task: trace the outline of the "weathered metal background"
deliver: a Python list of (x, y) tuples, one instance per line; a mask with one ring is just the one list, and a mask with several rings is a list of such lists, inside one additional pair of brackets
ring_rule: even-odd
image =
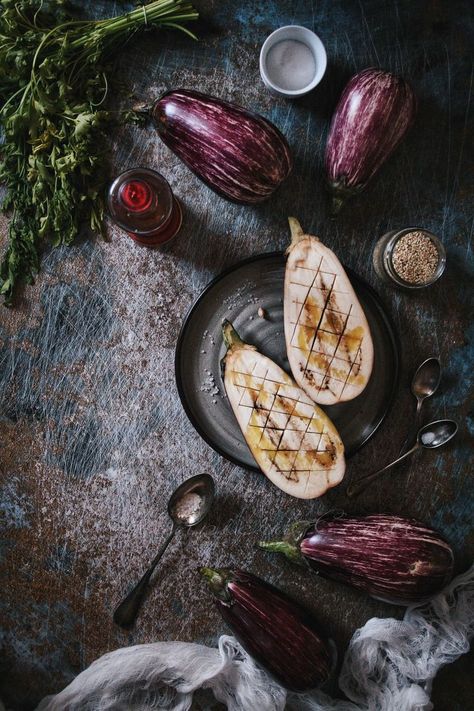
[[(472, 77), (473, 15), (469, 0), (251, 1), (195, 0), (202, 15), (197, 44), (175, 33), (150, 33), (125, 50), (117, 67), (139, 98), (151, 100), (173, 86), (195, 88), (238, 102), (271, 118), (288, 137), (296, 157), (293, 175), (271, 201), (257, 208), (232, 205), (209, 191), (160, 143), (153, 130), (127, 129), (117, 137), (111, 155), (112, 173), (139, 164), (159, 169), (170, 181), (186, 212), (184, 228), (170, 252), (147, 251), (111, 227), (109, 244), (91, 240), (44, 255), (42, 273), (33, 287), (26, 288), (14, 309), (0, 311), (0, 429), (2, 542), (1, 551), (1, 619), (2, 651), (0, 697), (13, 709), (30, 710), (42, 696), (60, 689), (96, 657), (119, 646), (172, 638), (213, 643), (224, 628), (195, 572), (198, 564), (236, 564), (261, 574), (310, 606), (335, 639), (341, 656), (353, 631), (372, 616), (402, 615), (403, 611), (300, 571), (256, 550), (255, 541), (278, 533), (291, 521), (336, 507), (355, 512), (386, 511), (414, 516), (439, 529), (455, 547), (458, 571), (465, 569), (472, 558), (473, 484), (469, 469), (470, 439), (474, 426), (468, 398), (472, 375), (470, 315), (473, 151), (470, 103)], [(424, 418), (453, 417), (462, 424), (454, 445), (433, 454), (423, 453), (380, 481), (356, 502), (348, 503), (339, 487), (317, 502), (302, 502), (285, 496), (264, 479), (227, 463), (198, 438), (181, 408), (174, 382), (173, 357), (178, 328), (192, 301), (211, 278), (238, 259), (287, 244), (287, 214), (297, 215), (307, 230), (319, 235), (351, 266), (379, 290), (398, 327), (404, 362), (397, 402), (380, 432), (350, 463), (348, 476), (370, 471), (397, 454), (415, 407), (407, 388), (415, 367), (429, 355), (438, 354), (444, 363), (442, 388), (425, 409)], [(328, 219), (322, 162), (328, 123), (343, 85), (353, 73), (372, 64), (402, 73), (411, 80), (419, 98), (419, 117), (407, 140), (368, 190), (345, 209), (336, 222)], [(187, 476), (202, 471), (214, 474), (220, 495), (208, 523), (173, 542), (133, 633), (127, 634), (114, 627), (110, 612), (140, 574), (169, 529), (165, 508), (169, 493)], [(258, 49), (271, 30), (293, 22), (316, 29), (326, 45), (330, 64), (324, 81), (310, 96), (293, 103), (270, 96), (259, 79)], [(415, 295), (384, 288), (372, 271), (371, 252), (377, 238), (388, 229), (422, 225), (443, 237), (448, 253), (447, 273), (437, 285)], [(471, 654), (443, 672), (434, 686), (436, 710), (467, 711), (472, 701)], [(90, 13), (116, 13), (124, 7), (106, 1), (90, 4)]]

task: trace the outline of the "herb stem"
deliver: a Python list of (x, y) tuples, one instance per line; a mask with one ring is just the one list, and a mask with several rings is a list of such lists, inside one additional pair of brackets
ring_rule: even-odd
[(0, 266), (0, 291), (8, 305), (11, 301), (15, 285), (20, 279), (31, 283), (39, 268), (39, 243), (42, 238), (54, 245), (71, 243), (84, 223), (103, 235), (104, 193), (108, 177), (104, 164), (105, 142), (112, 126), (130, 113), (102, 110), (110, 88), (104, 62), (138, 31), (154, 27), (173, 28), (195, 37), (183, 24), (197, 19), (198, 14), (187, 0), (156, 0), (117, 17), (99, 20), (79, 20), (69, 15), (62, 0), (0, 0), (0, 128), (5, 136), (0, 161), (0, 179), (7, 187), (4, 209), (11, 211), (7, 249)]

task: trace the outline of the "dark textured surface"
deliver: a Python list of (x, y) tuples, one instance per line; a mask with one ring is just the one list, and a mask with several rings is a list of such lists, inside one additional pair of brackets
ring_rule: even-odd
[[(255, 540), (275, 536), (289, 521), (335, 507), (358, 513), (381, 511), (410, 515), (441, 530), (456, 550), (456, 570), (464, 570), (472, 559), (473, 488), (469, 465), (470, 443), (474, 428), (471, 406), (472, 362), (469, 291), (472, 284), (472, 116), (470, 102), (472, 75), (472, 6), (467, 0), (363, 0), (244, 2), (197, 0), (202, 16), (197, 44), (172, 32), (148, 35), (125, 52), (118, 67), (137, 96), (149, 102), (173, 87), (197, 88), (237, 102), (268, 117), (286, 134), (295, 155), (294, 174), (270, 201), (258, 207), (235, 206), (218, 197), (198, 181), (158, 139), (153, 130), (127, 129), (110, 149), (115, 172), (139, 163), (162, 171), (185, 207), (185, 227), (168, 253), (143, 250), (118, 230), (110, 229), (111, 243), (87, 242), (45, 255), (37, 285), (26, 289), (14, 310), (0, 312), (0, 400), (1, 514), (7, 529), (1, 544), (1, 697), (12, 709), (31, 709), (44, 694), (58, 690), (98, 655), (122, 645), (169, 638), (213, 643), (224, 627), (195, 571), (199, 564), (234, 564), (258, 573), (307, 604), (336, 640), (341, 655), (354, 629), (373, 616), (401, 615), (403, 610), (368, 599), (363, 594), (301, 572), (256, 550)], [(351, 461), (348, 476), (368, 472), (397, 455), (415, 406), (407, 388), (415, 367), (429, 355), (440, 355), (444, 367), (440, 392), (425, 405), (424, 420), (452, 417), (462, 424), (457, 439), (445, 449), (417, 456), (374, 485), (357, 501), (348, 503), (338, 487), (318, 502), (301, 502), (283, 495), (262, 477), (244, 472), (212, 451), (194, 431), (180, 405), (174, 381), (174, 346), (181, 321), (191, 302), (213, 276), (239, 259), (286, 246), (288, 213), (297, 216), (305, 229), (322, 237), (341, 259), (379, 290), (401, 333), (403, 372), (396, 404), (377, 436)], [(407, 139), (366, 192), (351, 203), (335, 222), (329, 220), (321, 167), (329, 119), (345, 82), (352, 74), (371, 64), (402, 73), (412, 83), (419, 100), (418, 118)], [(187, 476), (205, 470), (215, 474), (220, 496), (207, 524), (174, 541), (157, 575), (157, 582), (132, 634), (119, 631), (112, 623), (111, 610), (152, 557), (168, 529), (164, 505), (173, 488)], [(272, 97), (261, 83), (258, 70), (258, 48), (272, 29), (292, 22), (315, 28), (327, 47), (329, 64), (325, 79), (313, 93), (294, 103)], [(434, 287), (413, 295), (382, 287), (372, 269), (370, 254), (377, 238), (387, 230), (412, 224), (427, 227), (444, 240), (448, 258), (446, 274)], [(468, 711), (473, 698), (471, 654), (441, 672), (434, 686), (435, 711)], [(90, 12), (118, 12), (122, 7), (112, 1), (90, 4)]]

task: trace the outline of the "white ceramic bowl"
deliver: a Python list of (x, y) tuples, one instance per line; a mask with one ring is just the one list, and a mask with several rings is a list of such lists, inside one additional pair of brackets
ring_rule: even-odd
[[(281, 96), (289, 98), (296, 98), (304, 95), (311, 91), (319, 84), (325, 73), (327, 64), (327, 55), (323, 44), (319, 37), (312, 31), (304, 27), (296, 25), (288, 25), (278, 29), (268, 36), (261, 48), (260, 57), (260, 71), (261, 77), (265, 85), (273, 92)], [(315, 63), (315, 73), (311, 81), (305, 86), (296, 90), (291, 90), (285, 89), (277, 85), (269, 76), (267, 65), (267, 56), (270, 49), (276, 44), (284, 40), (295, 40), (304, 43), (311, 51), (313, 55)]]

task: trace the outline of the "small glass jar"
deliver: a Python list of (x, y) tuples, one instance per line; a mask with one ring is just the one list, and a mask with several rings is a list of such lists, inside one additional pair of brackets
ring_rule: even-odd
[(170, 242), (176, 235), (182, 225), (182, 211), (179, 203), (173, 195), (171, 188), (165, 178), (157, 172), (147, 168), (138, 167), (128, 170), (121, 174), (115, 179), (110, 187), (108, 195), (108, 210), (113, 221), (120, 227), (125, 230), (130, 237), (139, 244), (150, 247), (162, 247)]
[[(435, 235), (426, 229), (418, 227), (410, 227), (400, 230), (392, 230), (381, 237), (375, 246), (373, 253), (373, 262), (374, 268), (378, 276), (387, 283), (395, 284), (397, 287), (404, 288), (408, 290), (415, 290), (423, 288), (432, 284), (440, 278), (444, 271), (446, 263), (446, 255), (444, 247), (440, 239)], [(438, 262), (436, 268), (427, 280), (423, 282), (411, 282), (404, 279), (399, 275), (395, 268), (393, 261), (394, 251), (398, 242), (403, 236), (413, 232), (421, 232), (429, 238), (437, 250), (438, 256)]]

